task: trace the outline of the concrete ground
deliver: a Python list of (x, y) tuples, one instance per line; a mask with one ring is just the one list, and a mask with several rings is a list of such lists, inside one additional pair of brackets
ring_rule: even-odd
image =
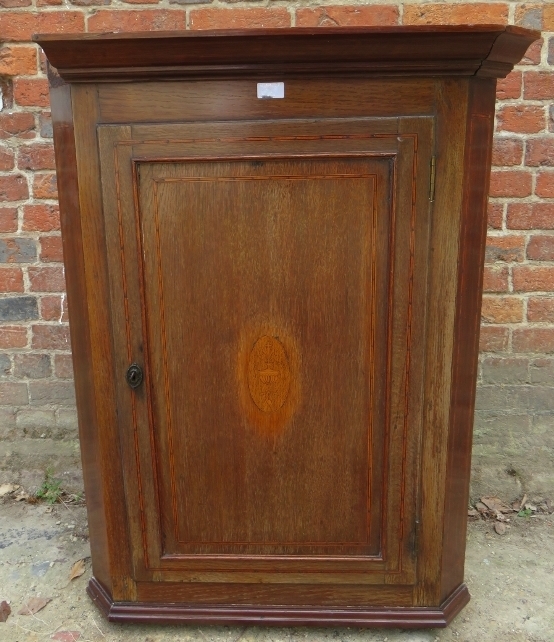
[[(52, 640), (63, 642), (183, 642), (187, 641), (212, 642), (363, 642), (554, 642), (554, 516), (512, 517), (505, 535), (495, 533), (492, 522), (476, 521), (469, 524), (466, 570), (466, 578), (473, 600), (447, 629), (414, 631), (380, 630), (237, 627), (167, 627), (147, 625), (117, 625), (106, 622), (85, 593), (86, 582), (91, 577), (85, 506), (18, 502), (11, 496), (0, 499), (0, 601), (9, 601), (12, 612), (5, 623), (0, 623), (0, 642), (30, 642)], [(20, 609), (30, 597), (46, 597), (52, 599), (43, 609), (33, 615), (17, 615)], [(72, 580), (68, 578), (74, 563), (85, 558), (85, 573)]]

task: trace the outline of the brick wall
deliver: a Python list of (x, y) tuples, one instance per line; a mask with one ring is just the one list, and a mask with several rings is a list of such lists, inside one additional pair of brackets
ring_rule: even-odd
[(47, 83), (42, 55), (29, 40), (34, 32), (80, 32), (301, 26), (485, 23), (511, 23), (544, 30), (544, 40), (531, 47), (523, 63), (498, 86), (498, 113), (492, 174), (480, 368), (474, 456), (474, 492), (553, 494), (554, 488), (554, 112), (554, 75), (548, 63), (554, 63), (554, 3), (483, 2), (405, 3), (324, 4), (279, 0), (256, 2), (191, 0), (0, 0), (0, 85), (3, 105), (0, 114), (0, 407), (0, 481), (15, 480), (32, 487), (50, 464), (78, 485), (78, 450), (63, 270)]

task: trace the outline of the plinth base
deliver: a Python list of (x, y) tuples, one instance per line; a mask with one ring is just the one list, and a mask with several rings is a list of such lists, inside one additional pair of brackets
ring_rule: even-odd
[(343, 608), (270, 606), (218, 605), (201, 606), (184, 604), (167, 604), (136, 602), (114, 602), (109, 594), (93, 576), (86, 591), (109, 621), (117, 622), (168, 624), (188, 623), (203, 624), (280, 626), (327, 626), (338, 627), (351, 626), (381, 628), (445, 628), (470, 600), (470, 594), (465, 584), (461, 584), (439, 607)]

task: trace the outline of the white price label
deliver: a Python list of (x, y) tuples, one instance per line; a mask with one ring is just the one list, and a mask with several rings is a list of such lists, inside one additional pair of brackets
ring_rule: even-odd
[(280, 99), (284, 98), (284, 82), (272, 82), (270, 83), (257, 83), (257, 99)]

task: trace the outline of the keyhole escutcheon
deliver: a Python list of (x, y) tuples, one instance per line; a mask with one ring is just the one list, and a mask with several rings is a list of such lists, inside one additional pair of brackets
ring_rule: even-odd
[(126, 380), (129, 386), (133, 389), (138, 388), (141, 384), (143, 380), (143, 372), (141, 368), (138, 364), (134, 363), (129, 366), (129, 367), (126, 373)]

